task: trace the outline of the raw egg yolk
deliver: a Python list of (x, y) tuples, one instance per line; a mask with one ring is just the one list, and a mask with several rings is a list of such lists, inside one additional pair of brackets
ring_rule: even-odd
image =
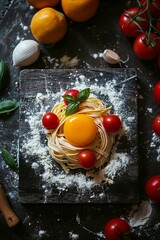
[(97, 131), (96, 125), (94, 121), (90, 116), (83, 114), (74, 114), (67, 119), (64, 125), (64, 133), (65, 137), (69, 143), (76, 146), (81, 147), (85, 146), (89, 144), (95, 139)]

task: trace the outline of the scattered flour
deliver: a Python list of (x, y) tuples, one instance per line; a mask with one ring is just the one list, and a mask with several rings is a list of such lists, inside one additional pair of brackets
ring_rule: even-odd
[(154, 227), (155, 230), (159, 230), (160, 228), (160, 223), (157, 223)]
[[(43, 180), (47, 181), (46, 182), (50, 181), (50, 183), (54, 183), (57, 182), (60, 186), (67, 187), (71, 186), (75, 184), (77, 186), (81, 189), (85, 189), (83, 188), (89, 189), (93, 187), (96, 183), (92, 180), (87, 179), (85, 175), (80, 174), (74, 175), (67, 175), (62, 173), (57, 175), (53, 175), (52, 170), (51, 173), (49, 169), (45, 169), (48, 170), (48, 171), (43, 174)], [(52, 178), (51, 176), (52, 173)]]
[(99, 237), (102, 239), (106, 239), (103, 233), (104, 232), (98, 232), (97, 235)]
[[(53, 169), (53, 161), (49, 154), (49, 150), (47, 144), (47, 140), (44, 134), (44, 130), (42, 126), (41, 121), (43, 114), (47, 111), (49, 111), (52, 106), (48, 106), (50, 101), (53, 105), (54, 104), (62, 100), (62, 96), (66, 90), (61, 87), (59, 92), (55, 93), (48, 90), (46, 95), (41, 94), (43, 93), (38, 93), (34, 102), (34, 106), (32, 108), (28, 108), (25, 113), (26, 118), (25, 121), (29, 126), (30, 130), (24, 139), (22, 145), (21, 151), (23, 152), (26, 162), (31, 165), (32, 169), (38, 174), (38, 170), (40, 169), (42, 179), (44, 183), (43, 188), (46, 195), (49, 194), (47, 186), (52, 185), (52, 183), (56, 184), (61, 190), (66, 190), (67, 187), (71, 186), (71, 184), (81, 189), (81, 191), (86, 189), (90, 189), (96, 185), (97, 183), (93, 180), (82, 174), (74, 174), (66, 175), (63, 171), (56, 174), (56, 169)], [(93, 96), (107, 96), (109, 100), (112, 104), (114, 111), (122, 117), (123, 121), (123, 131), (119, 137), (127, 137), (129, 142), (132, 135), (129, 130), (131, 126), (135, 120), (135, 116), (127, 116), (123, 106), (123, 83), (120, 91), (113, 86), (117, 84), (116, 79), (111, 82), (105, 82), (103, 86), (99, 84), (97, 77), (95, 84), (90, 85), (90, 80), (83, 75), (76, 76), (75, 75), (75, 81), (71, 85), (76, 88), (83, 89), (87, 87), (90, 87)], [(121, 172), (125, 170), (130, 161), (130, 158), (127, 152), (119, 153), (116, 152), (116, 144), (114, 150), (112, 154), (110, 162), (104, 170), (108, 178), (114, 179), (116, 175), (120, 176)], [(62, 64), (71, 60), (66, 56), (61, 59)], [(30, 163), (28, 159), (27, 155), (33, 156), (35, 160)], [(103, 72), (99, 74), (102, 78)], [(42, 141), (42, 134), (45, 137)], [(72, 73), (70, 77), (74, 78), (73, 77)], [(104, 195), (99, 195), (99, 197)]]
[(38, 235), (39, 233), (39, 237), (44, 237), (42, 236), (46, 235), (46, 231), (42, 230), (39, 230)]
[(35, 162), (32, 163), (32, 168), (35, 169), (37, 169), (39, 166), (39, 164)]
[(158, 136), (154, 133), (153, 134), (151, 140), (150, 146), (151, 148), (155, 148), (156, 153), (157, 151), (157, 157), (156, 159), (159, 163), (160, 161), (160, 137)]
[(32, 111), (33, 109), (29, 110), (26, 114), (27, 117), (25, 121), (29, 124), (30, 130), (31, 130), (28, 136), (24, 139), (23, 144), (22, 150), (25, 154), (26, 162), (28, 162), (28, 158), (27, 157), (28, 155), (35, 156), (40, 160), (38, 161), (32, 162), (31, 165), (32, 168), (37, 171), (40, 166), (43, 166), (44, 170), (44, 171), (41, 176), (44, 182), (52, 184), (53, 183), (57, 182), (58, 185), (62, 188), (68, 187), (74, 184), (78, 187), (82, 189), (84, 188), (88, 188), (88, 189), (95, 185), (94, 181), (92, 180), (87, 179), (85, 175), (79, 174), (75, 175), (77, 176), (71, 175), (67, 175), (63, 172), (60, 174), (56, 175), (55, 172), (53, 175), (53, 168), (52, 160), (49, 154), (49, 150), (47, 144), (47, 139), (45, 142), (41, 143), (41, 134), (44, 130), (42, 127), (41, 123), (41, 119), (43, 115), (46, 111), (46, 108), (43, 101), (48, 99), (54, 95), (54, 99), (56, 100), (56, 95), (58, 99), (64, 94), (61, 93), (59, 97), (59, 93), (57, 95), (52, 93), (52, 96), (49, 95), (45, 96), (40, 93), (38, 93), (36, 98), (35, 105), (40, 104), (40, 111), (38, 111), (36, 115), (33, 116)]
[(74, 240), (78, 240), (79, 239), (79, 235), (74, 233), (72, 232), (73, 231), (69, 232), (69, 239)]
[(91, 55), (94, 59), (101, 58), (103, 57), (103, 53), (95, 53)]
[(147, 108), (147, 111), (150, 113), (152, 113), (153, 109), (152, 111), (152, 108)]
[[(126, 168), (129, 163), (130, 159), (130, 157), (127, 153), (123, 154), (125, 153), (117, 153), (115, 152), (111, 155), (110, 162), (104, 169), (106, 174), (107, 174), (108, 178), (114, 179), (116, 175), (119, 175), (120, 176)], [(123, 171), (119, 171), (122, 170), (123, 167)]]
[(28, 30), (29, 29), (28, 26), (24, 25), (21, 21), (20, 25), (24, 31)]

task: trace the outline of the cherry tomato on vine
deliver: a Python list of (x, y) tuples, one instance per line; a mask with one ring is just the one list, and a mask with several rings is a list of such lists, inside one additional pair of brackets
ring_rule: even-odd
[[(149, 3), (149, 8), (150, 12), (153, 17), (159, 17), (160, 15), (160, 0), (150, 0)], [(146, 10), (147, 4), (147, 0), (140, 0), (140, 2), (142, 6), (143, 11), (145, 8)]]
[(107, 240), (118, 240), (125, 239), (130, 236), (131, 230), (129, 224), (124, 220), (120, 218), (116, 218), (109, 220), (106, 224), (104, 230), (104, 234)]
[(130, 8), (123, 13), (121, 15), (119, 21), (120, 28), (124, 34), (125, 36), (132, 37), (136, 37), (141, 33), (145, 31), (146, 31), (147, 28), (149, 23), (149, 19), (147, 11), (146, 12), (142, 12), (140, 8), (134, 7), (135, 8)]
[(160, 136), (160, 114), (156, 116), (153, 121), (152, 124), (153, 131), (159, 136)]
[(117, 115), (111, 114), (106, 115), (103, 119), (103, 125), (105, 129), (108, 133), (115, 133), (119, 131), (122, 125), (122, 123), (120, 119)]
[(78, 161), (81, 166), (85, 169), (90, 169), (94, 167), (96, 162), (96, 157), (93, 151), (89, 150), (85, 150), (81, 151), (78, 155)]
[(147, 195), (150, 200), (156, 202), (160, 202), (160, 175), (156, 175), (152, 177), (146, 182), (145, 189), (145, 191)]
[(48, 112), (44, 114), (42, 118), (42, 122), (43, 126), (47, 129), (53, 129), (57, 128), (57, 127), (59, 124), (59, 120), (57, 116), (57, 115), (52, 112)]
[(143, 33), (142, 33), (135, 39), (133, 47), (135, 53), (139, 59), (144, 60), (151, 60), (155, 58), (158, 54), (160, 49), (160, 42), (157, 35), (153, 33), (150, 33), (149, 36), (147, 34)]
[(160, 81), (158, 81), (154, 87), (154, 95), (155, 99), (159, 104), (160, 102)]
[[(77, 98), (77, 96), (79, 92), (79, 91), (75, 89), (71, 89), (67, 91), (66, 91), (64, 95), (64, 96), (68, 95), (73, 97), (76, 98)], [(69, 103), (65, 98), (64, 101), (65, 105), (68, 105)]]

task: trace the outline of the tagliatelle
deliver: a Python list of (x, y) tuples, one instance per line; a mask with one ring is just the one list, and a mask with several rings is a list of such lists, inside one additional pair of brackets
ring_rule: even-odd
[(90, 144), (84, 147), (78, 147), (71, 144), (67, 141), (64, 135), (63, 128), (65, 121), (69, 118), (65, 114), (66, 106), (63, 101), (55, 105), (52, 110), (58, 117), (60, 121), (59, 126), (54, 130), (46, 132), (48, 139), (48, 144), (50, 153), (53, 159), (60, 164), (66, 173), (68, 173), (70, 169), (74, 169), (81, 168), (77, 159), (78, 155), (82, 150), (86, 149), (90, 149), (95, 153), (96, 157), (96, 163), (95, 168), (101, 168), (104, 164), (104, 163), (108, 161), (112, 146), (115, 140), (115, 135), (109, 134), (105, 130), (102, 122), (104, 117), (111, 108), (111, 107), (106, 108), (101, 100), (90, 96), (87, 100), (79, 105), (79, 111), (75, 114), (85, 114), (93, 118), (97, 128), (97, 132), (95, 140)]

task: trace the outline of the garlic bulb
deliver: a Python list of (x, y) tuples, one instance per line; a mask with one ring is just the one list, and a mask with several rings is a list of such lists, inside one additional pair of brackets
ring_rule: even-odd
[(111, 64), (116, 64), (122, 62), (121, 58), (119, 57), (117, 53), (116, 54), (113, 50), (107, 49), (106, 49), (103, 54), (103, 57), (105, 61)]
[(32, 40), (23, 40), (14, 48), (12, 57), (13, 59), (13, 66), (17, 67), (20, 66), (26, 66), (34, 63), (38, 58), (40, 54), (40, 49), (39, 45), (36, 41)]

